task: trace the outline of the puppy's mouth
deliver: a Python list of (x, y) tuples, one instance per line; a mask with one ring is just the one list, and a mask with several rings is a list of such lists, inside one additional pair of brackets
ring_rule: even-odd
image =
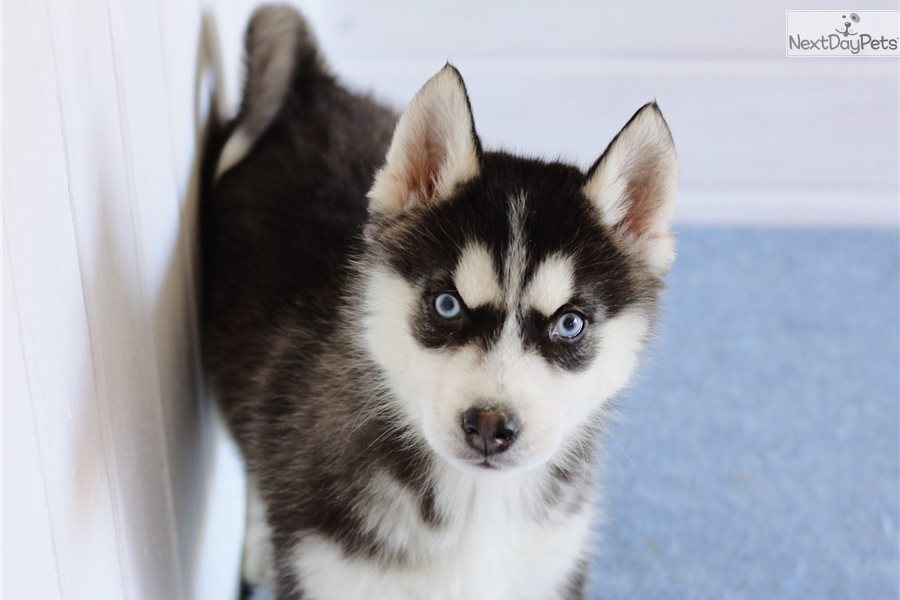
[(519, 445), (522, 447), (516, 447), (503, 452), (486, 452), (473, 448), (459, 445), (449, 447), (443, 446), (443, 453), (438, 449), (441, 447), (431, 446), (446, 460), (461, 469), (470, 473), (495, 474), (512, 473), (537, 467), (546, 463), (553, 452), (537, 451), (530, 445)]
[(482, 458), (478, 460), (473, 460), (463, 461), (467, 468), (467, 470), (473, 470), (479, 472), (502, 472), (511, 468), (500, 464), (496, 460)]
[(465, 467), (471, 470), (473, 469), (479, 472), (497, 472), (513, 470), (519, 465), (516, 461), (504, 460), (500, 457), (496, 455), (492, 456), (476, 455), (472, 453), (464, 456), (457, 457), (457, 462), (463, 463)]

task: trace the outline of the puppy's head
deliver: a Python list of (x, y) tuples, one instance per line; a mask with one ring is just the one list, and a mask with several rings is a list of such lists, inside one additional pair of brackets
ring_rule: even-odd
[(626, 384), (649, 332), (662, 279), (673, 258), (673, 243), (669, 230), (676, 176), (676, 158), (669, 130), (656, 104), (649, 104), (637, 112), (586, 174), (575, 167), (483, 151), (477, 137), (464, 84), (458, 72), (448, 65), (424, 85), (400, 119), (385, 162), (371, 189), (365, 281), (365, 341), (368, 353), (382, 368), (401, 413), (441, 457), (465, 469), (514, 469), (538, 465), (577, 443), (606, 401)]

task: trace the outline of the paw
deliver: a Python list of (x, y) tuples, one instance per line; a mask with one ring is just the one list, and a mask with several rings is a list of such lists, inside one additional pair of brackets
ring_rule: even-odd
[[(266, 507), (254, 482), (248, 480), (248, 489), (246, 519), (242, 565), (242, 579), (251, 588), (272, 590), (274, 582), (273, 553), (271, 542), (271, 531), (267, 521)], [(258, 598), (252, 592), (249, 598)]]

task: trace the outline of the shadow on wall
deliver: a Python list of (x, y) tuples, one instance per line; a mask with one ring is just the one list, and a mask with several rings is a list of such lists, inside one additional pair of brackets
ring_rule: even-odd
[[(215, 25), (209, 14), (204, 14), (197, 44), (193, 96), (194, 145), (189, 180), (179, 190), (178, 232), (169, 253), (165, 274), (155, 296), (142, 298), (139, 279), (122, 250), (135, 230), (123, 232), (109, 208), (121, 201), (109, 190), (100, 160), (96, 165), (101, 197), (96, 199), (97, 235), (91, 255), (98, 258), (82, 285), (93, 294), (94, 322), (98, 324), (91, 347), (102, 355), (90, 357), (83, 371), (96, 371), (85, 379), (106, 389), (84, 389), (82, 398), (106, 399), (107, 424), (89, 419), (89, 409), (76, 416), (78, 456), (73, 457), (77, 515), (98, 510), (90, 482), (97, 480), (105, 466), (97, 446), (109, 426), (114, 511), (120, 538), (120, 559), (133, 586), (152, 596), (151, 590), (171, 590), (186, 598), (204, 586), (198, 580), (204, 560), (204, 541), (216, 535), (208, 530), (215, 503), (221, 501), (210, 494), (217, 465), (215, 408), (205, 388), (200, 351), (198, 212), (203, 170), (203, 150), (217, 112), (216, 91), (222, 79)], [(233, 589), (237, 590), (239, 573), (233, 572)], [(160, 581), (169, 572), (173, 580)], [(122, 538), (129, 544), (123, 551)]]

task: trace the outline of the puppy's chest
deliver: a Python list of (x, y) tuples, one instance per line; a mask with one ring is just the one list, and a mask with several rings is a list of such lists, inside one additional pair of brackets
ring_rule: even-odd
[(320, 536), (310, 536), (299, 544), (295, 556), (299, 579), (310, 598), (364, 598), (449, 600), (486, 597), (494, 599), (559, 599), (583, 557), (590, 529), (591, 513), (589, 503), (571, 512), (557, 510), (542, 513), (527, 490), (507, 490), (487, 488), (465, 488), (438, 492), (435, 502), (439, 517), (431, 524), (423, 519), (415, 498), (399, 486), (382, 482), (383, 495), (370, 502), (364, 521), (366, 529), (378, 540), (383, 555), (370, 558), (348, 556), (334, 543)]

